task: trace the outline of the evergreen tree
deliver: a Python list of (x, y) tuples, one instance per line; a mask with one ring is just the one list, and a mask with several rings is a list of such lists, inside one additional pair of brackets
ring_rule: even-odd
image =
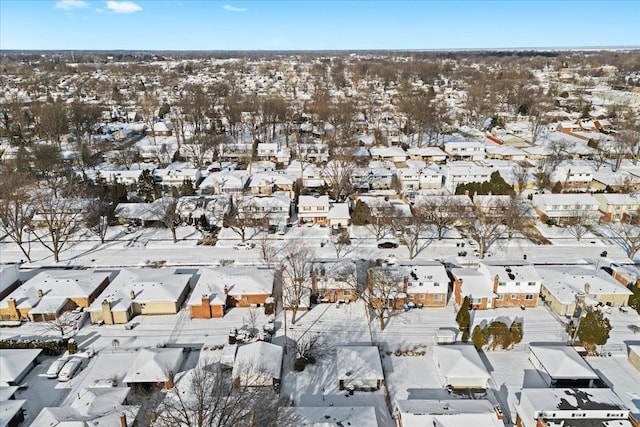
[(360, 200), (358, 200), (352, 213), (352, 224), (355, 225), (360, 226), (369, 224), (371, 221), (371, 212), (369, 207), (365, 203)]
[(468, 296), (465, 296), (462, 304), (456, 316), (456, 321), (462, 333), (462, 340), (466, 343), (469, 339), (470, 327), (471, 321), (469, 309), (470, 301)]
[(577, 333), (579, 340), (584, 344), (585, 348), (593, 349), (598, 345), (603, 345), (607, 342), (611, 328), (610, 322), (609, 321), (600, 310), (588, 310), (585, 317), (580, 320)]
[(634, 309), (640, 314), (640, 286), (634, 286), (632, 289), (633, 294), (629, 297), (628, 304), (630, 307)]

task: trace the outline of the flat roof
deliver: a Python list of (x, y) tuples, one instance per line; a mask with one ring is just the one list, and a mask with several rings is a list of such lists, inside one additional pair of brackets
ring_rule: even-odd
[(567, 346), (543, 346), (531, 345), (530, 351), (542, 365), (547, 373), (553, 378), (558, 379), (599, 379), (599, 377), (573, 347)]

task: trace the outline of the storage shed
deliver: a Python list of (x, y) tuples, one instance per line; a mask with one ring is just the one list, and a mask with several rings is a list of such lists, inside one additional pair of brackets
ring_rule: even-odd
[(469, 344), (462, 344), (458, 345), (439, 345), (434, 347), (434, 355), (435, 363), (438, 368), (446, 386), (456, 389), (486, 389), (490, 376), (475, 347)]

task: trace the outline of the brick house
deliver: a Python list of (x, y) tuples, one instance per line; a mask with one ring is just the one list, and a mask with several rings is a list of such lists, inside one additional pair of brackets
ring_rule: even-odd
[(539, 293), (542, 285), (542, 279), (532, 264), (524, 262), (512, 261), (490, 261), (486, 260), (479, 263), (478, 271), (489, 276), (492, 280), (492, 291), (496, 296), (494, 304), (494, 308), (507, 307), (533, 307), (537, 306)]
[(328, 260), (326, 261), (317, 261), (312, 264), (310, 278), (311, 297), (312, 301), (319, 303), (325, 302), (334, 303), (338, 301), (355, 301), (357, 284), (356, 277), (356, 267), (355, 263), (351, 261), (335, 260)]
[(298, 217), (301, 222), (309, 222), (323, 224), (327, 223), (327, 216), (329, 212), (329, 196), (316, 196), (300, 195), (298, 202)]

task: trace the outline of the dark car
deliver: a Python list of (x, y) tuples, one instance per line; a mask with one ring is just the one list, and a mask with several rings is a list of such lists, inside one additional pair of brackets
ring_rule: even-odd
[(378, 244), (378, 248), (383, 249), (393, 249), (398, 248), (399, 244), (395, 242), (391, 242), (387, 241), (389, 242), (383, 242)]

